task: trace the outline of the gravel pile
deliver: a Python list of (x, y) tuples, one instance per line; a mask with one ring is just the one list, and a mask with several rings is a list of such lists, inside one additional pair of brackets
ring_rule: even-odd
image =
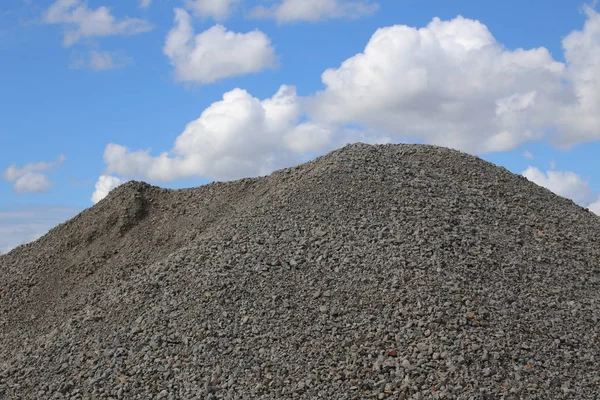
[(600, 394), (600, 218), (585, 209), (493, 164), (463, 153), (435, 146), (354, 144), (294, 168), (277, 171), (270, 176), (180, 190), (167, 190), (132, 181), (112, 191), (107, 198), (34, 242), (0, 257), (0, 399), (591, 399)]

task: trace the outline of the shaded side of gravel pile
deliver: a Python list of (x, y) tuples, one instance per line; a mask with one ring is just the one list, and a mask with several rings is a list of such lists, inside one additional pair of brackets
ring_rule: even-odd
[(261, 178), (169, 191), (133, 181), (113, 191), (105, 200), (54, 230), (40, 240), (0, 257), (0, 283), (7, 292), (0, 297), (0, 398), (117, 399), (521, 399), (591, 399), (600, 392), (600, 217), (514, 174), (472, 156), (439, 147), (419, 145), (348, 146), (309, 163)]

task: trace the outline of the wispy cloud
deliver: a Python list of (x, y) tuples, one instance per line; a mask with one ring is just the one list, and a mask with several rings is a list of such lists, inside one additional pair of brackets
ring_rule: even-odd
[(211, 17), (218, 21), (222, 21), (226, 19), (243, 0), (186, 0), (185, 6), (193, 12), (195, 16), (203, 18)]
[(119, 19), (112, 15), (110, 8), (102, 6), (95, 9), (90, 9), (85, 3), (80, 0), (58, 0), (50, 6), (44, 14), (42, 21), (48, 24), (59, 24), (65, 26), (63, 41), (63, 45), (67, 47), (71, 46), (77, 42), (82, 38), (89, 37), (98, 37), (118, 35), (133, 35), (147, 32), (153, 29), (152, 23), (144, 19), (127, 17)]
[(30, 163), (20, 167), (14, 164), (10, 166), (5, 170), (3, 175), (6, 180), (12, 183), (14, 189), (17, 194), (24, 194), (43, 193), (50, 189), (52, 185), (48, 177), (42, 173), (53, 169), (61, 165), (66, 159), (64, 155), (60, 155), (56, 161), (51, 163), (45, 162)]
[(70, 69), (81, 69), (88, 68), (94, 71), (105, 71), (107, 70), (123, 68), (129, 65), (133, 62), (133, 58), (118, 52), (98, 51), (94, 50), (86, 54), (78, 55), (70, 65)]
[(522, 156), (527, 159), (532, 160), (534, 159), (534, 155), (529, 151), (527, 150), (522, 153)]
[(372, 14), (376, 12), (379, 8), (379, 4), (373, 1), (357, 0), (353, 1), (347, 0), (284, 0), (270, 7), (258, 6), (250, 11), (250, 17), (259, 18), (273, 18), (279, 23), (290, 23), (302, 21), (314, 22), (328, 19), (343, 18), (353, 19)]

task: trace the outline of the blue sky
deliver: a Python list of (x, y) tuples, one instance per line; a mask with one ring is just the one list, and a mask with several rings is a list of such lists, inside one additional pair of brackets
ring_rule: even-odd
[(573, 1), (490, 2), (426, 0), (140, 0), (2, 0), (0, 8), (0, 252), (33, 239), (102, 198), (114, 186), (132, 178), (171, 188), (197, 186), (211, 181), (261, 175), (311, 159), (350, 142), (390, 143), (415, 142), (449, 146), (483, 157), (600, 213), (600, 181), (598, 155), (600, 151), (600, 17), (597, 4)]

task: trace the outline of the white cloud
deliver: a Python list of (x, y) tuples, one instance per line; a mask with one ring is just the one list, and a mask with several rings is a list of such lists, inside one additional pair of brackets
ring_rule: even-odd
[(539, 139), (545, 127), (549, 126), (557, 103), (564, 95), (560, 83), (565, 67), (562, 63), (556, 62), (545, 48), (508, 50), (496, 41), (485, 25), (460, 16), (450, 21), (445, 21), (435, 18), (425, 27), (420, 29), (399, 25), (378, 29), (371, 38), (364, 51), (344, 61), (339, 68), (326, 70), (321, 77), (327, 88), (308, 101), (308, 114), (317, 120), (335, 123), (356, 123), (385, 130), (397, 140), (407, 137), (418, 137), (427, 142), (474, 152), (502, 151), (512, 149), (527, 141)]
[(205, 176), (220, 179), (257, 175), (279, 163), (272, 158), (277, 154), (286, 150), (281, 143), (283, 135), (289, 131), (300, 117), (301, 111), (294, 87), (283, 86), (273, 97), (261, 101), (243, 90), (235, 89), (224, 94), (222, 100), (214, 103), (204, 110), (198, 119), (189, 123), (177, 138), (171, 152), (164, 152), (157, 156), (151, 156), (147, 150), (130, 151), (125, 147), (115, 144), (108, 144), (104, 153), (104, 160), (107, 165), (106, 173), (114, 173), (132, 178), (163, 182), (193, 176)]
[(373, 134), (365, 135), (361, 132), (309, 121), (302, 121), (302, 108), (294, 87), (284, 85), (270, 98), (259, 100), (240, 88), (224, 93), (222, 100), (212, 104), (202, 112), (199, 118), (189, 123), (177, 138), (172, 149), (155, 156), (146, 150), (132, 150), (117, 144), (107, 144), (104, 154), (104, 160), (107, 166), (105, 173), (157, 182), (165, 182), (188, 177), (202, 177), (224, 180), (267, 174), (275, 169), (298, 164), (309, 154), (320, 153), (350, 142), (359, 140), (367, 142), (388, 142), (384, 136)]
[(85, 3), (80, 0), (58, 0), (50, 6), (43, 16), (43, 22), (50, 24), (60, 24), (69, 27), (64, 31), (63, 44), (66, 47), (71, 46), (82, 38), (89, 37), (97, 37), (117, 35), (133, 35), (149, 31), (154, 28), (149, 22), (143, 19), (127, 17), (119, 20), (111, 14), (110, 9), (104, 6), (94, 9), (90, 9)]
[(307, 21), (314, 22), (327, 19), (342, 18), (356, 18), (374, 13), (379, 9), (378, 3), (371, 1), (359, 0), (355, 1), (345, 0), (282, 0), (281, 2), (269, 7), (259, 6), (250, 11), (250, 16), (256, 18), (273, 18), (279, 23), (288, 23), (302, 21)]
[(216, 25), (195, 36), (189, 14), (184, 10), (175, 8), (175, 19), (176, 25), (168, 34), (163, 50), (168, 57), (175, 70), (175, 76), (178, 81), (188, 81), (202, 84), (211, 83), (224, 78), (258, 72), (267, 68), (275, 68), (277, 63), (277, 57), (268, 37), (259, 30), (243, 33), (228, 32), (222, 25)]
[(285, 146), (296, 154), (313, 153), (320, 151), (321, 149), (329, 147), (334, 131), (329, 127), (319, 125), (312, 122), (306, 122), (290, 129), (288, 133), (284, 135), (284, 139)]
[(232, 12), (241, 1), (242, 0), (186, 0), (185, 4), (188, 9), (192, 10), (195, 16), (202, 17), (202, 18), (211, 17), (218, 21), (225, 20)]
[[(159, 154), (151, 154), (149, 150), (132, 149), (113, 143), (107, 144), (104, 154), (106, 173), (128, 178), (162, 182), (194, 176), (216, 179), (228, 179), (266, 174), (276, 168), (296, 164), (308, 154), (317, 154), (352, 141), (377, 142), (422, 141), (473, 152), (503, 151), (515, 148), (526, 142), (541, 139), (556, 127), (564, 107), (575, 104), (575, 84), (563, 81), (572, 76), (571, 66), (555, 61), (545, 48), (511, 50), (497, 42), (486, 26), (477, 21), (458, 17), (450, 21), (433, 20), (425, 27), (419, 29), (399, 25), (376, 30), (363, 52), (344, 61), (339, 68), (326, 70), (322, 75), (324, 90), (306, 98), (298, 98), (293, 87), (283, 85), (273, 97), (261, 100), (240, 89), (234, 89), (203, 111), (198, 119), (189, 123), (172, 148)], [(221, 37), (238, 38), (218, 25), (195, 37), (187, 12), (177, 9), (176, 14), (177, 25), (168, 35), (164, 51), (172, 60), (178, 79), (206, 83), (232, 74), (217, 66), (228, 57), (220, 55)], [(531, 169), (527, 174), (582, 203), (592, 203), (593, 192), (578, 191), (588, 183), (561, 171), (550, 171), (546, 174)], [(346, 129), (347, 125), (362, 126), (362, 131)], [(238, 47), (227, 45), (224, 54), (235, 52), (229, 49)], [(234, 66), (243, 58), (247, 64), (246, 57), (235, 58)]]
[(593, 203), (598, 197), (591, 188), (588, 182), (576, 173), (568, 171), (557, 171), (551, 170), (544, 173), (537, 168), (530, 166), (521, 174), (531, 181), (550, 190), (556, 194), (571, 199), (576, 203), (585, 207)]
[(522, 155), (523, 155), (523, 157), (528, 159), (533, 160), (534, 158), (533, 154), (529, 151), (528, 150), (524, 151)]
[(6, 169), (3, 174), (5, 179), (13, 184), (13, 188), (17, 194), (37, 194), (45, 192), (50, 189), (52, 185), (47, 176), (38, 171), (48, 171), (57, 167), (66, 159), (64, 155), (59, 155), (57, 161), (50, 163), (44, 162), (30, 163), (20, 168), (13, 164)]
[(95, 204), (107, 196), (110, 191), (125, 182), (117, 177), (112, 176), (108, 175), (101, 175), (95, 185), (95, 191), (91, 197), (91, 201)]
[(151, 4), (152, 0), (140, 0), (139, 5), (140, 8), (148, 8)]
[(555, 143), (562, 147), (569, 147), (579, 143), (600, 140), (600, 14), (589, 6), (584, 7), (587, 18), (583, 30), (572, 32), (564, 38), (562, 42), (568, 67), (567, 72), (567, 78), (574, 92), (575, 97), (572, 102), (559, 110), (557, 126), (561, 134), (554, 136)]
[(106, 51), (90, 51), (87, 55), (78, 57), (71, 63), (70, 68), (74, 69), (89, 68), (95, 71), (104, 71), (106, 70), (122, 68), (132, 63), (133, 59), (123, 54), (117, 53), (113, 53)]
[(47, 233), (50, 229), (72, 217), (81, 211), (80, 209), (71, 207), (53, 206), (33, 206), (13, 206), (0, 209), (0, 254), (5, 253), (18, 246), (37, 239)]

